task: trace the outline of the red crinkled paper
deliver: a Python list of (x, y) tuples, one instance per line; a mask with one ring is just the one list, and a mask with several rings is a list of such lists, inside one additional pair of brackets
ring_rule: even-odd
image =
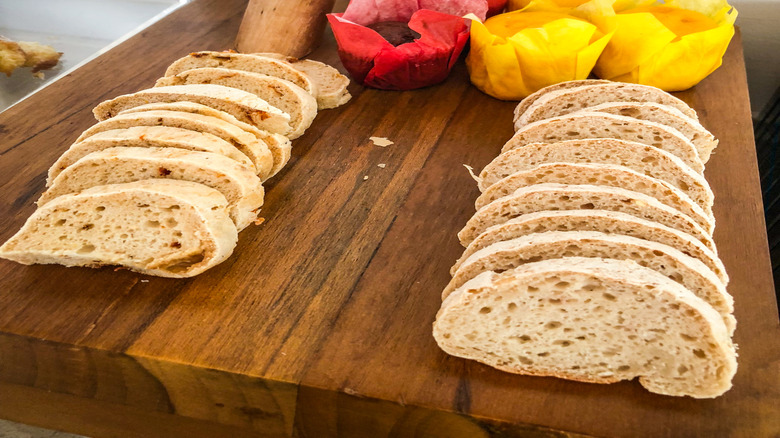
[[(352, 0), (344, 14), (329, 14), (328, 18), (339, 46), (339, 54), (343, 64), (354, 80), (366, 86), (389, 90), (410, 90), (439, 83), (446, 78), (462, 51), (469, 35), (470, 21), (461, 17), (471, 12), (483, 20), (488, 10), (488, 0)], [(393, 21), (408, 22), (408, 26), (421, 35), (414, 42), (393, 46), (377, 32), (365, 26), (382, 21)]]

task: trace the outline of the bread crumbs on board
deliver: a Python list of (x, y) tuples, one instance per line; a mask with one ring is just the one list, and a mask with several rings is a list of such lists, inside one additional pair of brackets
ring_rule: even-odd
[(371, 137), (369, 138), (373, 143), (375, 145), (381, 147), (386, 147), (395, 143), (384, 137)]
[(386, 166), (386, 164), (384, 163), (379, 163), (381, 164), (376, 165), (380, 168), (384, 169)]

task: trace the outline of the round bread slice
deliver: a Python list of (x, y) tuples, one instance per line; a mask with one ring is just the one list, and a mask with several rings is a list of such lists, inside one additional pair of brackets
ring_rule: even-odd
[(350, 82), (348, 77), (342, 74), (335, 68), (327, 64), (317, 61), (306, 59), (300, 59), (276, 53), (266, 53), (254, 53), (257, 55), (286, 61), (290, 65), (308, 76), (316, 85), (317, 92), (316, 97), (319, 109), (329, 109), (338, 107), (346, 103), (352, 98), (347, 88)]
[(498, 181), (516, 172), (531, 169), (539, 165), (553, 162), (613, 164), (627, 167), (642, 174), (665, 181), (671, 184), (685, 193), (706, 211), (711, 209), (714, 199), (713, 192), (704, 177), (693, 170), (674, 155), (653, 146), (617, 139), (584, 139), (550, 143), (533, 143), (503, 153), (498, 156), (482, 170), (478, 178), (480, 191), (484, 192)]
[(588, 85), (593, 85), (613, 83), (613, 81), (596, 79), (587, 79), (585, 80), (576, 80), (564, 82), (545, 87), (528, 96), (521, 101), (515, 108), (513, 121), (515, 121), (523, 114), (527, 111), (527, 109), (541, 97), (546, 94), (555, 91), (580, 87)]
[(614, 138), (642, 143), (662, 149), (676, 156), (695, 171), (699, 173), (703, 172), (704, 166), (694, 145), (680, 133), (674, 129), (657, 123), (605, 113), (591, 112), (579, 112), (539, 121), (526, 125), (521, 129), (503, 146), (502, 153), (532, 143), (552, 143), (561, 141), (591, 138)]
[(101, 121), (110, 118), (127, 109), (150, 103), (160, 103), (186, 101), (198, 103), (229, 113), (241, 121), (271, 132), (286, 135), (291, 131), (290, 116), (252, 93), (241, 90), (220, 85), (206, 84), (193, 84), (152, 88), (125, 95), (100, 103), (93, 111), (97, 120)]
[(707, 163), (719, 141), (696, 120), (689, 117), (676, 108), (668, 105), (650, 102), (643, 103), (631, 102), (609, 102), (597, 106), (589, 107), (584, 110), (590, 112), (602, 112), (644, 120), (668, 126), (678, 131), (691, 141), (696, 148), (703, 163)]
[(273, 157), (273, 164), (270, 173), (264, 179), (264, 180), (275, 175), (284, 167), (291, 157), (291, 141), (285, 136), (259, 129), (254, 126), (240, 121), (228, 113), (201, 104), (190, 102), (172, 102), (168, 103), (155, 103), (143, 105), (122, 111), (120, 115), (160, 110), (169, 111), (177, 111), (182, 113), (195, 114), (215, 118), (231, 124), (255, 136), (256, 139), (266, 144), (270, 151)]
[(576, 185), (583, 184), (623, 188), (650, 196), (688, 216), (695, 221), (706, 231), (711, 234), (714, 230), (715, 220), (710, 206), (705, 210), (677, 188), (661, 180), (641, 174), (623, 166), (591, 163), (585, 164), (563, 163), (547, 163), (528, 170), (519, 171), (495, 183), (476, 199), (476, 208), (479, 209), (499, 198), (510, 195), (519, 188), (542, 183), (552, 183)]
[(256, 95), (275, 107), (290, 115), (290, 122), (291, 130), (287, 135), (291, 140), (300, 137), (313, 121), (317, 113), (317, 101), (312, 95), (293, 83), (276, 77), (245, 71), (220, 68), (199, 68), (192, 70), (187, 70), (172, 76), (167, 76), (157, 80), (155, 87), (194, 84), (215, 84), (239, 89)]
[(577, 87), (560, 89), (555, 91), (546, 92), (532, 103), (525, 111), (517, 116), (515, 120), (515, 131), (530, 123), (567, 114), (607, 102), (651, 102), (665, 104), (676, 108), (691, 118), (698, 120), (696, 112), (684, 102), (661, 89), (644, 85), (616, 82), (592, 84)]
[(461, 257), (449, 271), (453, 276), (463, 262), (476, 252), (493, 244), (525, 236), (530, 234), (554, 231), (596, 231), (610, 234), (623, 235), (665, 244), (699, 260), (715, 273), (723, 284), (727, 286), (729, 279), (725, 267), (717, 254), (689, 235), (678, 230), (624, 213), (600, 210), (565, 210), (561, 211), (542, 211), (525, 214), (501, 224), (488, 228), (469, 244)]
[(222, 262), (232, 253), (237, 241), (237, 230), (228, 213), (228, 204), (224, 196), (216, 190), (194, 182), (174, 180), (144, 180), (135, 182), (94, 187), (79, 193), (61, 196), (38, 208), (15, 235), (0, 247), (0, 257), (24, 264), (54, 264), (95, 267), (117, 265), (149, 275), (178, 278), (192, 277)]
[(710, 306), (679, 284), (654, 271), (630, 261), (572, 257), (530, 263), (501, 274), (485, 272), (459, 288), (444, 301), (433, 325), (433, 336), (444, 351), (458, 357), (475, 360), (504, 371), (528, 375), (549, 376), (596, 383), (610, 383), (639, 377), (639, 383), (652, 392), (668, 395), (713, 398), (727, 392), (737, 368), (736, 352), (720, 315)]
[(131, 111), (125, 111), (111, 118), (95, 124), (80, 135), (76, 142), (80, 142), (98, 133), (110, 130), (123, 129), (145, 126), (155, 126), (179, 128), (213, 135), (227, 141), (253, 162), (257, 174), (264, 180), (270, 177), (275, 161), (272, 151), (267, 143), (243, 128), (217, 117), (190, 113), (169, 109), (181, 105), (195, 105), (210, 108), (202, 105), (186, 102), (167, 104), (153, 104), (155, 109), (149, 108), (145, 105), (135, 108)]
[(223, 68), (248, 71), (277, 77), (292, 82), (314, 96), (318, 95), (318, 89), (310, 77), (283, 60), (262, 56), (232, 52), (201, 51), (191, 53), (173, 62), (165, 72), (165, 76), (172, 76), (187, 70), (209, 67), (216, 68)]
[(51, 186), (54, 179), (65, 169), (83, 157), (91, 153), (113, 147), (165, 147), (176, 148), (220, 154), (250, 167), (253, 165), (249, 158), (227, 141), (208, 133), (203, 133), (186, 129), (163, 126), (135, 126), (124, 129), (112, 129), (95, 133), (81, 141), (74, 143), (50, 168), (48, 172), (47, 187)]
[(163, 178), (196, 182), (218, 190), (228, 200), (230, 207), (229, 213), (239, 232), (256, 220), (259, 209), (263, 205), (264, 191), (260, 180), (251, 168), (221, 155), (207, 152), (198, 152), (175, 148), (157, 148), (115, 147), (91, 153), (83, 157), (60, 173), (36, 203), (41, 206), (62, 195), (79, 192), (94, 186), (124, 183), (149, 179)]
[(477, 236), (489, 228), (525, 214), (541, 211), (554, 210), (603, 210), (620, 212), (651, 221), (657, 222), (688, 234), (700, 241), (715, 253), (715, 246), (710, 235), (688, 216), (644, 194), (620, 188), (588, 185), (568, 185), (544, 183), (518, 189), (511, 195), (498, 199), (477, 211), (458, 234), (460, 241), (464, 247), (469, 245)]
[(543, 233), (536, 233), (505, 241), (498, 242), (476, 252), (464, 261), (442, 293), (442, 300), (467, 281), (486, 271), (503, 272), (529, 262), (566, 257), (589, 257), (624, 260), (631, 260), (642, 266), (650, 268), (679, 283), (713, 307), (723, 318), (731, 334), (736, 325), (733, 315), (733, 298), (728, 294), (724, 285), (714, 273), (699, 260), (686, 255), (674, 248), (664, 244), (628, 236), (589, 231), (552, 231)]

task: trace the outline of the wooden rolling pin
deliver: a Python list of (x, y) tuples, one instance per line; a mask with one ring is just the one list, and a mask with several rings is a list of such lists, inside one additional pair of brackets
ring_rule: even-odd
[(312, 51), (319, 43), (323, 33), (326, 20), (325, 15), (333, 10), (335, 0), (250, 0), (239, 29), (236, 44), (237, 50), (242, 53), (265, 52), (275, 52), (296, 57), (303, 57)]

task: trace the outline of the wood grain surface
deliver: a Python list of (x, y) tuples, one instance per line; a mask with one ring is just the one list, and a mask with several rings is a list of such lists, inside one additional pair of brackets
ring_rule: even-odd
[[(412, 92), (384, 92), (351, 85), (353, 100), (341, 108), (321, 112), (306, 135), (295, 141), (291, 163), (268, 183), (263, 225), (245, 230), (231, 259), (200, 276), (186, 280), (151, 278), (121, 270), (19, 265), (0, 259), (0, 418), (99, 437), (186, 437), (253, 436), (343, 437), (696, 436), (780, 436), (780, 329), (770, 272), (741, 44), (737, 35), (721, 68), (690, 92), (678, 94), (699, 111), (703, 123), (721, 142), (706, 171), (715, 193), (716, 243), (732, 280), (728, 290), (735, 296), (740, 366), (731, 391), (714, 401), (666, 397), (649, 393), (634, 382), (602, 385), (512, 375), (442, 353), (430, 333), (450, 267), (462, 251), (455, 235), (471, 216), (478, 189), (462, 165), (485, 166), (512, 134), (512, 103), (494, 100), (469, 85), (462, 61), (444, 84)], [(194, 50), (231, 48), (246, 4), (243, 0), (196, 0), (0, 116), (0, 240), (8, 239), (34, 210), (33, 202), (43, 190), (46, 170), (81, 132), (95, 122), (90, 111), (99, 101), (152, 85), (171, 61)], [(331, 34), (311, 57), (340, 67)], [(385, 148), (372, 145), (370, 136), (388, 137), (395, 143)]]

